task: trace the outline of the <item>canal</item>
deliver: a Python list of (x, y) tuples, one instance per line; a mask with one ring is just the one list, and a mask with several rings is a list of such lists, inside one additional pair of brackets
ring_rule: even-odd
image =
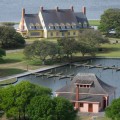
[[(73, 74), (76, 75), (78, 73), (93, 73), (103, 81), (110, 85), (111, 85), (117, 88), (116, 93), (116, 97), (119, 97), (120, 95), (120, 71), (117, 71), (112, 69), (108, 69), (104, 70), (101, 68), (94, 68), (90, 69), (87, 67), (78, 67), (67, 65), (66, 66), (60, 67), (55, 69), (55, 68), (51, 70), (46, 71), (42, 72), (45, 73), (52, 72), (52, 74), (56, 74), (69, 75)], [(32, 82), (30, 83), (35, 83), (35, 84), (44, 86), (52, 89), (53, 91), (53, 92), (62, 87), (66, 85), (71, 83), (71, 79), (69, 78), (60, 79), (60, 77), (54, 77), (48, 78), (48, 76), (37, 76), (33, 74), (29, 75), (24, 77), (18, 78), (18, 84), (21, 81), (26, 80)], [(93, 60), (85, 61), (85, 63), (88, 62), (88, 64), (96, 65), (101, 64), (103, 66), (107, 66), (112, 67), (110, 66), (116, 65), (114, 66), (120, 68), (120, 59), (91, 59)]]

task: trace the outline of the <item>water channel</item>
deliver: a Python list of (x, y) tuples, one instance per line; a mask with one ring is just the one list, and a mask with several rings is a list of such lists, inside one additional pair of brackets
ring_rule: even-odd
[[(76, 75), (78, 73), (93, 73), (97, 75), (97, 77), (98, 77), (103, 81), (110, 85), (115, 86), (117, 88), (116, 91), (116, 97), (119, 97), (120, 95), (120, 71), (117, 71), (112, 69), (108, 69), (104, 70), (101, 68), (94, 68), (90, 69), (87, 67), (78, 67), (67, 65), (67, 66), (56, 68), (58, 69), (54, 69), (47, 71), (44, 72), (48, 72), (52, 71), (52, 73), (63, 73), (63, 75), (68, 75), (72, 74)], [(46, 78), (48, 77), (46, 76), (41, 77), (37, 77), (34, 75), (29, 75), (24, 77), (18, 78), (18, 83), (23, 80), (27, 80), (31, 82), (32, 83), (33, 83), (47, 87), (51, 88), (53, 91), (53, 92), (58, 89), (66, 85), (66, 84), (70, 84), (71, 83), (71, 79), (69, 78), (59, 79), (59, 77)], [(89, 62), (89, 64), (97, 65), (100, 64), (103, 66), (108, 66), (110, 67), (114, 65), (119, 68), (120, 68), (120, 59), (91, 59), (93, 60), (86, 61), (84, 62)]]

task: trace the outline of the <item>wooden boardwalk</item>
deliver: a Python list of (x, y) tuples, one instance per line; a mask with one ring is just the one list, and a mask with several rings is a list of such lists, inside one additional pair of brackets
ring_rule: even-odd
[(88, 67), (89, 69), (96, 68), (102, 68), (104, 70), (110, 69), (118, 71), (120, 71), (120, 67), (116, 67), (115, 65), (111, 66), (103, 66), (100, 64), (96, 65), (92, 65), (85, 63), (83, 64), (71, 64), (74, 65), (76, 67)]
[(70, 78), (72, 81), (72, 79), (74, 76), (74, 74), (65, 75), (62, 73), (56, 73), (49, 72), (45, 73), (34, 73), (32, 74), (36, 76), (34, 77), (40, 77), (47, 76), (47, 78), (59, 77), (59, 81), (61, 79), (67, 78)]

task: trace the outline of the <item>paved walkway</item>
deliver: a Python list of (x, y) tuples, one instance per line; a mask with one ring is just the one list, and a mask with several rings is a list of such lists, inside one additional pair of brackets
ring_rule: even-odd
[(33, 73), (41, 72), (47, 70), (59, 67), (61, 67), (68, 64), (67, 62), (66, 64), (56, 65), (49, 66), (42, 68), (34, 70), (33, 70), (19, 74), (14, 75), (1, 78), (0, 77), (0, 81), (9, 80), (10, 79), (17, 78), (29, 75)]
[(78, 115), (81, 116), (88, 116), (93, 117), (91, 116), (104, 117), (105, 116), (105, 112), (103, 111), (102, 111), (98, 113), (85, 113), (81, 112), (83, 113), (79, 112)]
[(14, 50), (6, 50), (6, 53), (12, 53), (16, 52), (23, 51), (23, 49), (16, 49)]

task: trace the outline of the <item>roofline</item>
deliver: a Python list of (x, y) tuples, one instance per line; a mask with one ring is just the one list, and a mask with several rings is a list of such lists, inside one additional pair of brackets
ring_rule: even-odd
[[(78, 93), (82, 95), (84, 94), (87, 95), (85, 94), (94, 95), (104, 95), (109, 96), (109, 94), (100, 94), (88, 93)], [(75, 94), (77, 93), (69, 92), (54, 92), (55, 94), (64, 93), (70, 93)]]
[(79, 102), (90, 103), (101, 103), (99, 102), (94, 102), (88, 101), (84, 101), (80, 100), (82, 101), (70, 100), (72, 102)]

